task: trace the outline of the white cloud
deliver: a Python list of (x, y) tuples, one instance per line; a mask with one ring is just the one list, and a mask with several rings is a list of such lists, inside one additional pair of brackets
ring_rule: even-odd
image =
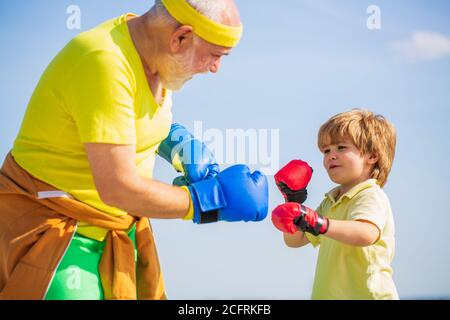
[(413, 61), (426, 60), (435, 60), (450, 55), (450, 38), (445, 35), (439, 33), (426, 31), (416, 31), (409, 39), (393, 43), (393, 49), (409, 59)]

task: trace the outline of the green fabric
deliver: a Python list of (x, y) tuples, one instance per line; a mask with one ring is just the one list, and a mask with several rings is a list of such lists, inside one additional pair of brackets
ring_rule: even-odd
[[(98, 269), (99, 264), (106, 241), (98, 241), (88, 238), (76, 233), (58, 267), (45, 298), (45, 300), (103, 300), (104, 297)], [(136, 227), (135, 224), (128, 235), (133, 242), (135, 249), (135, 262), (137, 261), (136, 238), (135, 240)]]

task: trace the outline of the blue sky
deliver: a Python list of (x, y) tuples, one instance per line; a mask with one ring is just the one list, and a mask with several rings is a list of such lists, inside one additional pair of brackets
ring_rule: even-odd
[[(244, 38), (233, 54), (225, 59), (219, 74), (198, 76), (174, 97), (174, 119), (193, 130), (195, 121), (201, 121), (204, 129), (217, 129), (224, 133), (228, 129), (279, 129), (279, 164), (283, 165), (294, 158), (301, 158), (309, 162), (315, 169), (309, 192), (308, 204), (312, 207), (319, 205), (324, 193), (333, 187), (321, 163), (321, 155), (316, 146), (317, 131), (321, 124), (334, 114), (357, 107), (364, 107), (384, 115), (394, 123), (398, 132), (397, 152), (392, 172), (385, 190), (390, 198), (396, 224), (396, 256), (393, 264), (395, 281), (401, 298), (450, 297), (450, 252), (447, 246), (450, 240), (450, 211), (444, 201), (450, 194), (448, 165), (450, 128), (447, 121), (450, 117), (450, 2), (443, 0), (422, 1), (400, 0), (396, 1), (318, 0), (251, 1), (237, 0), (245, 28)], [(236, 298), (309, 299), (317, 254), (313, 248), (289, 249), (284, 246), (281, 235), (267, 219), (260, 223), (222, 223), (200, 226), (181, 221), (153, 221), (169, 296), (173, 299)], [(40, 76), (50, 61), (67, 42), (78, 33), (125, 12), (144, 13), (154, 1), (67, 1), (31, 0), (0, 3), (1, 20), (0, 35), (0, 157), (6, 155), (14, 141), (29, 99)], [(81, 30), (67, 30), (67, 7), (74, 4), (81, 8)], [(366, 8), (376, 4), (381, 10), (381, 30), (368, 30)], [(175, 174), (167, 164), (158, 159), (155, 178), (170, 183)], [(283, 201), (273, 182), (270, 175), (270, 209)], [(255, 170), (262, 165), (257, 163), (250, 166)]]

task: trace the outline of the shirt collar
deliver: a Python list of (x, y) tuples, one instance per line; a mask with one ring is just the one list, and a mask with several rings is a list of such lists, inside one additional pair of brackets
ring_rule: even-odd
[(360, 183), (349, 190), (344, 194), (340, 197), (338, 201), (336, 201), (336, 195), (338, 194), (340, 186), (333, 189), (329, 192), (325, 194), (325, 197), (329, 199), (332, 203), (336, 204), (346, 197), (349, 199), (351, 199), (360, 192), (365, 189), (372, 187), (377, 186), (377, 180), (375, 179), (369, 179), (365, 181)]

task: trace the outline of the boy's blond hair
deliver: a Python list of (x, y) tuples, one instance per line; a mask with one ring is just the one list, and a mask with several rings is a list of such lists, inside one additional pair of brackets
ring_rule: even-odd
[(376, 115), (371, 111), (360, 109), (355, 109), (350, 111), (338, 114), (329, 119), (326, 123), (321, 126), (318, 135), (318, 148), (322, 151), (325, 146), (332, 144), (337, 144), (345, 139), (349, 139), (360, 150), (361, 154), (376, 154), (379, 158), (372, 171), (371, 178), (377, 179), (378, 184), (382, 187), (386, 184), (389, 173), (391, 169), (395, 153), (396, 139), (396, 131), (394, 127), (386, 118), (381, 115)]

